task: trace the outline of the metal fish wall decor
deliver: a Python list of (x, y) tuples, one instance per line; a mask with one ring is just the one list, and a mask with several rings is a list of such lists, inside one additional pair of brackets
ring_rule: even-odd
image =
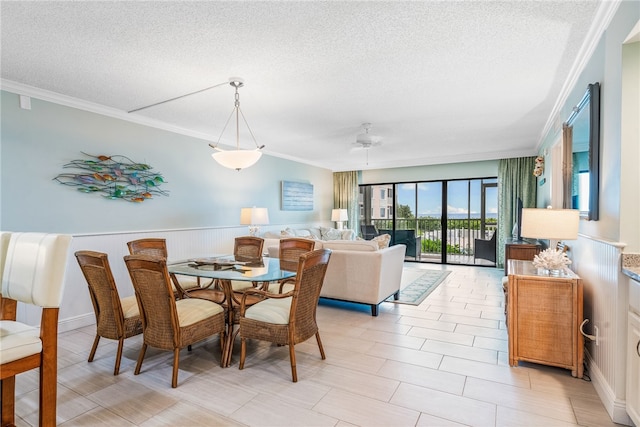
[(79, 191), (87, 193), (99, 193), (104, 197), (110, 199), (116, 199), (139, 203), (158, 195), (168, 196), (168, 191), (160, 189), (161, 185), (165, 183), (163, 176), (159, 173), (152, 170), (150, 165), (142, 163), (137, 163), (122, 155), (114, 155), (110, 156), (102, 155), (97, 156), (81, 153), (90, 159), (73, 160), (62, 167), (66, 169), (76, 169), (75, 173), (63, 173), (56, 176), (54, 180), (64, 185), (75, 187)]

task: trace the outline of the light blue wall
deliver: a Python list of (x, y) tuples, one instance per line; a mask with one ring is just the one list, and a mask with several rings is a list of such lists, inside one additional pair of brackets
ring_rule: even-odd
[[(73, 234), (238, 226), (240, 207), (259, 206), (268, 207), (271, 224), (293, 224), (329, 221), (333, 202), (332, 171), (266, 155), (255, 165), (239, 172), (221, 167), (210, 156), (212, 150), (206, 141), (32, 98), (30, 110), (19, 109), (18, 94), (1, 91), (1, 151), (0, 229), (14, 231), (41, 231)], [(85, 194), (51, 180), (64, 171), (62, 166), (71, 160), (84, 158), (81, 152), (97, 155), (124, 155), (138, 162), (147, 163), (163, 175), (167, 183), (161, 186), (170, 192), (169, 197), (157, 196), (140, 204), (107, 199), (95, 194)], [(281, 180), (301, 181), (314, 184), (314, 211), (297, 212), (280, 210)]]
[[(613, 241), (626, 240), (620, 228), (620, 201), (627, 196), (621, 190), (621, 180), (636, 180), (635, 185), (626, 185), (627, 191), (637, 191), (640, 185), (636, 169), (630, 170), (621, 168), (621, 119), (622, 97), (622, 58), (623, 42), (640, 18), (640, 1), (623, 1), (582, 72), (578, 78), (559, 114), (561, 121), (567, 121), (573, 107), (578, 104), (585, 92), (589, 83), (600, 82), (601, 88), (600, 175), (600, 221), (580, 221), (580, 233), (597, 238)], [(545, 135), (541, 153), (558, 140), (561, 129), (553, 129)]]

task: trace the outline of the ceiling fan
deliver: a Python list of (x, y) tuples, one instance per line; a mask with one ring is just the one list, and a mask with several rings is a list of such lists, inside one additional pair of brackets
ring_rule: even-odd
[(379, 146), (382, 142), (382, 137), (380, 136), (369, 133), (372, 126), (371, 123), (363, 123), (362, 125), (364, 132), (357, 135), (356, 140), (353, 144), (358, 148), (368, 149), (374, 146)]
[(364, 132), (357, 135), (356, 141), (351, 144), (357, 149), (363, 148), (366, 153), (366, 165), (370, 164), (369, 163), (369, 150), (371, 147), (378, 146), (382, 144), (382, 137), (377, 135), (372, 134), (369, 132), (371, 128), (371, 123), (363, 123), (362, 125)]

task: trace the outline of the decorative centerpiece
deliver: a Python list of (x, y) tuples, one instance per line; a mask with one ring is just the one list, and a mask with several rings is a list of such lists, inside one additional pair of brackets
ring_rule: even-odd
[(553, 248), (549, 248), (534, 256), (533, 263), (534, 267), (548, 271), (548, 274), (552, 276), (560, 276), (562, 270), (572, 262), (567, 256), (565, 252)]

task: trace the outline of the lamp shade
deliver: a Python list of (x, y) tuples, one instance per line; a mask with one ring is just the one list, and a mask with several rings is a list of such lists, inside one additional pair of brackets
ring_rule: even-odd
[(240, 225), (264, 225), (269, 224), (268, 209), (264, 208), (250, 207), (252, 208), (241, 208)]
[(521, 233), (522, 237), (540, 239), (567, 240), (576, 240), (578, 236), (579, 220), (579, 210), (573, 209), (562, 209), (526, 208), (522, 210), (522, 226)]
[(331, 221), (335, 221), (339, 222), (346, 221), (348, 220), (348, 216), (347, 209), (332, 209)]
[(213, 159), (217, 161), (221, 165), (227, 168), (238, 170), (249, 167), (256, 163), (260, 158), (263, 152), (256, 150), (245, 150), (237, 149), (239, 150), (219, 151), (212, 154)]

